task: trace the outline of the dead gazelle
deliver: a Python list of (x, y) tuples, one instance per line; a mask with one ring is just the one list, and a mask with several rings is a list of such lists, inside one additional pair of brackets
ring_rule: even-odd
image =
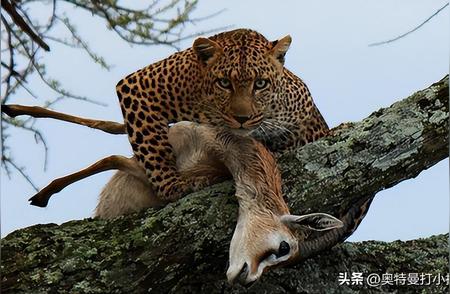
[[(314, 240), (314, 246), (303, 246), (304, 236), (301, 229), (326, 230), (342, 227), (342, 222), (327, 214), (319, 213), (300, 216), (291, 215), (281, 193), (281, 179), (273, 156), (259, 143), (251, 138), (234, 135), (227, 130), (197, 125), (193, 123), (181, 122), (172, 127), (169, 133), (169, 140), (174, 149), (177, 159), (177, 167), (187, 176), (207, 176), (214, 182), (226, 177), (229, 170), (235, 181), (237, 198), (239, 202), (239, 216), (230, 246), (230, 265), (227, 271), (228, 281), (246, 284), (256, 281), (267, 269), (299, 258), (299, 255), (309, 255), (328, 246), (329, 237), (321, 242), (320, 238)], [(33, 205), (45, 206), (52, 195), (74, 182), (99, 172), (110, 169), (119, 170), (103, 189), (95, 215), (102, 218), (108, 218), (149, 207), (163, 205), (154, 195), (143, 170), (133, 158), (114, 155), (104, 159), (81, 171), (54, 181), (31, 199)], [(110, 130), (108, 122), (88, 120), (71, 116), (69, 121), (97, 128)], [(11, 114), (11, 108), (6, 108), (5, 112)], [(51, 117), (57, 118), (52, 111)]]

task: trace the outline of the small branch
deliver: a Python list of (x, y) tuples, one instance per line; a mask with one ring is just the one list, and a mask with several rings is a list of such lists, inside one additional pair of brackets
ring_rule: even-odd
[(90, 56), (92, 60), (98, 64), (103, 68), (107, 70), (111, 70), (111, 65), (107, 64), (105, 60), (100, 56), (91, 50), (91, 49), (87, 43), (80, 37), (76, 31), (75, 27), (70, 23), (69, 18), (65, 17), (61, 17), (55, 16), (55, 18), (61, 22), (67, 29), (76, 43), (72, 45), (74, 45), (82, 49)]
[(444, 6), (439, 9), (432, 15), (419, 25), (413, 29), (401, 35), (389, 40), (380, 42), (378, 42), (367, 45), (371, 47), (373, 46), (377, 46), (386, 44), (391, 43), (405, 37), (406, 36), (418, 30), (419, 29), (428, 22), (434, 17), (447, 7), (449, 4), (450, 3), (446, 3)]
[(33, 189), (37, 192), (39, 191), (39, 189), (34, 183), (31, 179), (29, 175), (25, 173), (24, 169), (21, 167), (17, 166), (15, 162), (8, 157), (4, 156), (3, 155), (2, 160), (3, 164), (8, 164), (12, 166), (16, 171), (20, 173), (23, 178), (31, 185)]
[(4, 0), (2, 1), (1, 2), (1, 6), (10, 16), (14, 23), (20, 27), (26, 34), (42, 48), (46, 51), (50, 51), (50, 47), (42, 40), (24, 20), (18, 13), (16, 9), (12, 3), (8, 0)]

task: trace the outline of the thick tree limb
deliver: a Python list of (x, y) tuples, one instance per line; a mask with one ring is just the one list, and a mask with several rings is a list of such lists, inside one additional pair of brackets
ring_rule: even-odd
[[(158, 211), (152, 210), (110, 221), (86, 220), (69, 222), (62, 225), (39, 225), (16, 231), (2, 240), (2, 289), (7, 292), (19, 292), (126, 293), (143, 293), (149, 289), (155, 293), (178, 292), (240, 293), (247, 291), (241, 288), (232, 288), (226, 284), (225, 275), (228, 247), (235, 224), (237, 208), (231, 183), (226, 182), (189, 196)], [(284, 189), (293, 213), (324, 212), (342, 216), (357, 203), (403, 180), (411, 178), (448, 156), (448, 76), (439, 82), (385, 109), (381, 109), (360, 122), (335, 128), (334, 136), (325, 138), (279, 158), (285, 184)], [(278, 269), (267, 274), (249, 290), (256, 293), (316, 293), (330, 292), (347, 293), (362, 290), (361, 286), (338, 286), (338, 272), (386, 273), (402, 273), (417, 272), (446, 274), (448, 270), (447, 236), (439, 236), (423, 240), (390, 243), (372, 242), (339, 245), (333, 249), (290, 268)], [(423, 288), (393, 285), (370, 289), (375, 292), (409, 291), (416, 292)], [(432, 287), (429, 293), (441, 293), (449, 287), (443, 283)]]

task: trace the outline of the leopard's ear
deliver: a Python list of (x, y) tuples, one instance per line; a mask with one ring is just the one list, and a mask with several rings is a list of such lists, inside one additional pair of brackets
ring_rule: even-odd
[(211, 63), (222, 51), (221, 47), (215, 42), (207, 38), (203, 38), (202, 37), (198, 38), (194, 41), (193, 46), (194, 51), (198, 57), (200, 62), (204, 65), (206, 65), (211, 64)]
[(291, 43), (292, 39), (290, 35), (288, 35), (278, 40), (272, 42), (272, 49), (270, 50), (270, 54), (282, 64), (284, 64), (285, 59), (285, 55)]

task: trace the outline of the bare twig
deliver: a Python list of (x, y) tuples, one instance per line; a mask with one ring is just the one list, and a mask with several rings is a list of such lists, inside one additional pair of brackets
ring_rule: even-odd
[(1, 7), (9, 14), (11, 18), (14, 22), (17, 25), (34, 41), (42, 48), (46, 51), (50, 51), (50, 47), (42, 40), (24, 20), (19, 14), (16, 9), (15, 5), (8, 0), (5, 0), (1, 1)]
[(8, 164), (12, 166), (32, 187), (37, 193), (39, 190), (39, 189), (34, 183), (31, 179), (31, 178), (24, 170), (24, 168), (20, 167), (12, 160), (8, 157), (4, 156), (2, 156), (2, 161), (4, 165)]
[(422, 23), (411, 30), (401, 35), (389, 40), (380, 42), (373, 43), (368, 45), (369, 46), (377, 46), (386, 44), (391, 43), (405, 37), (406, 36), (418, 30), (419, 29), (437, 15), (449, 5), (449, 3), (446, 3), (444, 6), (439, 9), (433, 14), (424, 21)]

